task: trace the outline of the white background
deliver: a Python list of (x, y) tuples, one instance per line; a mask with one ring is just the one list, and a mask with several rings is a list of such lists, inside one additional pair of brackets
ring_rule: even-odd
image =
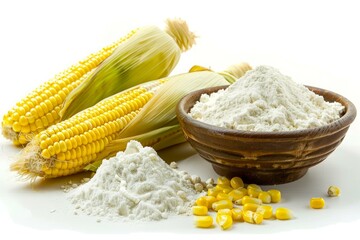
[[(255, 66), (262, 64), (274, 66), (298, 82), (335, 91), (351, 100), (356, 106), (360, 106), (360, 97), (358, 93), (360, 44), (359, 29), (360, 16), (357, 1), (219, 1), (136, 1), (36, 1), (0, 1), (0, 112), (1, 116), (22, 97), (58, 72), (123, 35), (133, 28), (149, 24), (161, 26), (166, 18), (180, 17), (186, 20), (191, 28), (199, 37), (193, 49), (183, 55), (173, 74), (187, 71), (194, 64), (202, 65), (217, 70), (221, 70), (234, 63), (246, 61)], [(218, 227), (208, 230), (194, 228), (191, 217), (175, 217), (156, 223), (97, 223), (94, 218), (74, 216), (64, 194), (59, 189), (60, 185), (71, 178), (31, 186), (18, 180), (14, 174), (9, 172), (9, 166), (20, 150), (1, 137), (0, 142), (0, 227), (2, 236), (48, 238), (80, 237), (84, 235), (88, 238), (111, 237), (116, 239), (158, 236), (164, 238), (180, 239), (195, 237), (222, 238), (221, 234), (254, 237), (269, 233), (271, 237), (290, 238), (344, 236), (344, 233), (355, 234), (360, 224), (360, 199), (358, 170), (360, 166), (360, 124), (357, 118), (340, 147), (325, 161), (310, 170), (304, 178), (293, 183), (277, 186), (283, 193), (284, 198), (281, 205), (292, 208), (297, 218), (289, 222), (267, 221), (261, 226), (238, 224), (230, 231), (222, 232)], [(205, 178), (216, 176), (210, 165), (195, 154), (187, 144), (160, 153), (168, 161), (180, 159), (180, 168)], [(327, 188), (331, 183), (342, 187), (342, 196), (335, 199), (326, 198), (327, 204), (325, 209), (317, 211), (308, 208), (308, 199), (314, 196), (324, 196)]]

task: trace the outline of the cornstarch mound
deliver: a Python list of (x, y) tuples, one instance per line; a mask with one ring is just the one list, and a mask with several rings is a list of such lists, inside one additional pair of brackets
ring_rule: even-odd
[(158, 156), (155, 150), (149, 147), (143, 147), (138, 141), (130, 141), (127, 146), (125, 152), (120, 152), (114, 157), (104, 161), (91, 180), (75, 189), (70, 192), (70, 199), (75, 208), (89, 215), (104, 217), (114, 220), (160, 220), (166, 218), (172, 214), (182, 214), (190, 212), (192, 203), (198, 196), (191, 181), (187, 180), (184, 173), (172, 168)]
[(248, 71), (245, 75), (227, 88), (211, 94), (203, 94), (190, 111), (189, 115), (193, 118), (206, 123), (220, 127), (231, 129), (250, 131), (262, 131), (271, 132), (296, 130), (312, 128), (322, 126), (332, 122), (340, 118), (344, 108), (339, 102), (326, 102), (323, 97), (316, 94), (311, 91), (304, 86), (295, 82), (289, 77), (282, 74), (275, 68), (268, 66), (260, 66), (252, 70)]

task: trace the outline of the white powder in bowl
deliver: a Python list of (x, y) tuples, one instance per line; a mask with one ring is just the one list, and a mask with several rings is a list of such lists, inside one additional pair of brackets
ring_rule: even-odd
[(322, 126), (332, 122), (340, 118), (341, 114), (344, 110), (344, 106), (337, 102), (326, 102), (323, 97), (316, 94), (300, 84), (295, 83), (291, 78), (282, 74), (275, 68), (268, 66), (260, 66), (252, 70), (248, 71), (244, 76), (226, 89), (210, 94), (203, 94), (190, 111), (189, 115), (193, 118), (206, 123), (220, 127), (231, 129), (250, 131), (265, 131), (269, 132), (305, 129)]
[(104, 161), (91, 180), (75, 189), (70, 192), (70, 199), (76, 209), (80, 210), (89, 215), (95, 216), (106, 217), (113, 220), (159, 220), (168, 217), (169, 214), (178, 214), (189, 213), (192, 204), (198, 196), (192, 183), (184, 173), (172, 168), (158, 156), (155, 150), (149, 147), (144, 147), (138, 142), (130, 140), (124, 152), (120, 152), (114, 157)]

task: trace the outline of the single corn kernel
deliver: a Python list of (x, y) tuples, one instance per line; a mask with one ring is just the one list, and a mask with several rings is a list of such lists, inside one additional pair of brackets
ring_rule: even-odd
[(241, 204), (244, 205), (248, 203), (254, 203), (260, 205), (262, 204), (262, 201), (260, 199), (248, 196), (244, 196), (241, 200)]
[(208, 208), (205, 206), (193, 206), (192, 208), (193, 214), (199, 216), (203, 216), (207, 215), (208, 211)]
[(224, 208), (226, 209), (222, 209), (218, 210), (217, 214), (220, 215), (218, 214), (228, 215), (232, 216), (232, 209)]
[(263, 191), (261, 189), (253, 188), (248, 188), (248, 195), (251, 197), (258, 198), (259, 194)]
[(201, 228), (208, 228), (212, 227), (213, 223), (213, 218), (210, 216), (196, 216), (195, 219), (195, 226)]
[(208, 204), (208, 203), (205, 197), (204, 196), (202, 197), (198, 197), (200, 198), (196, 199), (195, 204), (198, 206), (206, 206), (207, 208)]
[(244, 192), (236, 189), (235, 189), (228, 194), (230, 198), (231, 196), (233, 202), (234, 201), (235, 201), (240, 199), (245, 196)]
[(241, 187), (245, 187), (244, 186), (243, 180), (239, 177), (233, 177), (230, 181), (230, 186), (235, 189), (237, 189)]
[(214, 197), (212, 196), (204, 196), (204, 200), (205, 198), (207, 208), (210, 209), (212, 208), (212, 204), (218, 200)]
[(264, 219), (263, 214), (262, 214), (259, 212), (255, 212), (253, 215), (253, 219), (255, 224), (261, 224), (263, 220)]
[(248, 194), (248, 190), (246, 188), (242, 187), (238, 188), (235, 190), (241, 191), (244, 195), (245, 196), (249, 195)]
[(232, 211), (232, 217), (234, 221), (245, 221), (243, 220), (242, 211), (243, 213), (242, 209), (238, 208), (234, 208), (230, 211)]
[(226, 186), (230, 186), (230, 181), (227, 177), (223, 176), (220, 176), (217, 180), (217, 185), (220, 185), (218, 184)]
[(223, 200), (228, 200), (232, 201), (233, 200), (232, 197), (225, 193), (222, 193), (222, 192), (218, 194), (216, 198), (218, 201)]
[(220, 190), (215, 187), (213, 188), (208, 189), (207, 195), (209, 196), (213, 196), (216, 197), (218, 193), (222, 192), (222, 190)]
[(336, 186), (330, 186), (328, 189), (327, 194), (328, 192), (328, 196), (332, 197), (336, 197), (340, 195), (340, 188)]
[(293, 214), (292, 214), (291, 210), (290, 210), (286, 208), (281, 207), (276, 209), (275, 214), (276, 219), (281, 220), (288, 220), (293, 218)]
[(256, 212), (260, 212), (263, 216), (264, 219), (268, 219), (272, 218), (273, 214), (273, 210), (272, 206), (268, 205), (262, 205), (257, 208)]
[(230, 228), (232, 226), (233, 222), (232, 216), (227, 214), (217, 214), (216, 219), (216, 221), (218, 224), (222, 229), (222, 230), (226, 230)]
[(247, 187), (248, 191), (250, 189), (257, 189), (262, 191), (262, 189), (259, 185), (255, 184), (249, 184)]
[(281, 192), (279, 190), (273, 189), (269, 189), (271, 190), (268, 190), (269, 195), (270, 193), (271, 198), (271, 202), (273, 203), (277, 203), (281, 201)]
[(271, 203), (271, 195), (267, 192), (260, 192), (258, 196), (258, 197), (262, 202), (263, 203), (267, 203), (265, 204)]
[(314, 209), (322, 209), (325, 205), (325, 200), (322, 198), (318, 197), (316, 198), (311, 198), (310, 201), (310, 207)]
[(248, 223), (254, 223), (254, 217), (253, 219), (254, 212), (250, 211), (243, 211), (242, 216), (244, 221)]
[(215, 211), (219, 211), (218, 210), (227, 208), (231, 209), (233, 208), (233, 204), (232, 201), (228, 200), (221, 200), (216, 202), (215, 201), (212, 205), (212, 209)]
[(247, 203), (243, 205), (243, 211), (250, 211), (255, 212), (260, 205), (259, 204), (251, 203)]

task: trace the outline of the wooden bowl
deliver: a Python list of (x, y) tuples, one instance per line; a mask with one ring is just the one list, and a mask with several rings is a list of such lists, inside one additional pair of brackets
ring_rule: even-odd
[(187, 141), (196, 149), (200, 156), (210, 162), (217, 174), (228, 177), (239, 176), (247, 183), (268, 184), (280, 184), (294, 181), (304, 176), (309, 168), (325, 160), (336, 148), (343, 140), (350, 125), (356, 117), (356, 109), (353, 103), (344, 97), (328, 90), (307, 86), (311, 91), (323, 96), (326, 101), (336, 101), (345, 106), (345, 110), (341, 118), (325, 126), (303, 130), (299, 130), (278, 132), (260, 132), (235, 130), (223, 128), (207, 124), (194, 119), (187, 114), (192, 107), (199, 99), (202, 94), (207, 93), (208, 94), (226, 88), (226, 86), (220, 86), (199, 90), (191, 93), (183, 97), (177, 106), (177, 116)]

